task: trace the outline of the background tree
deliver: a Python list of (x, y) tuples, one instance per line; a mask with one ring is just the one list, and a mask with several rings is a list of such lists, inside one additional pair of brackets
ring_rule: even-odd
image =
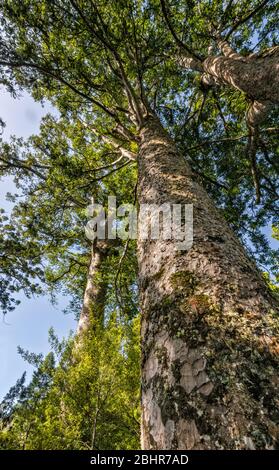
[[(97, 240), (93, 243), (85, 237), (84, 228), (88, 218), (86, 207), (91, 201), (92, 194), (98, 195), (98, 202), (106, 202), (106, 194), (110, 194), (110, 187), (124, 199), (135, 195), (124, 183), (128, 176), (130, 184), (133, 179), (133, 169), (130, 174), (118, 175), (118, 164), (99, 165), (98, 144), (86, 140), (88, 132), (83, 126), (79, 129), (63, 119), (57, 120), (48, 115), (43, 121), (40, 135), (31, 137), (27, 143), (14, 139), (12, 143), (2, 145), (2, 174), (13, 176), (20, 195), (12, 197), (15, 203), (9, 222), (10, 230), (21, 227), (20, 239), (25, 241), (25, 246), (32, 243), (37, 250), (31, 252), (26, 249), (21, 251), (22, 263), (37, 259), (41, 269), (40, 290), (48, 289), (53, 296), (62, 291), (72, 299), (68, 309), (79, 318), (78, 335), (82, 332), (82, 341), (78, 340), (78, 346), (72, 353), (73, 341), (65, 342), (60, 345), (52, 332), (51, 342), (57, 357), (46, 383), (45, 376), (45, 363), (49, 359), (23, 352), (24, 358), (36, 368), (32, 381), (21, 390), (17, 384), (3, 400), (1, 444), (1, 448), (36, 449), (65, 448), (120, 448), (122, 443), (128, 448), (138, 446), (139, 363), (138, 321), (133, 319), (136, 315), (135, 262), (130, 248), (121, 246), (121, 240), (116, 241), (110, 248), (106, 241)], [(11, 246), (15, 251), (14, 240), (6, 226), (5, 235)], [(108, 162), (116, 157), (109, 151), (107, 157), (102, 151), (102, 158), (108, 158)], [(25, 269), (26, 280), (33, 275), (32, 269)], [(3, 256), (9, 256), (8, 247), (4, 247)], [(101, 173), (102, 186), (95, 174)], [(116, 282), (119, 297), (114, 294)], [(107, 172), (110, 176), (109, 185), (106, 181)], [(125, 267), (128, 261), (129, 271)]]

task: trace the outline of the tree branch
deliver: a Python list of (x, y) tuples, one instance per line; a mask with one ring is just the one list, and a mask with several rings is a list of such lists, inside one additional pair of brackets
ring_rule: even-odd
[(121, 145), (116, 138), (112, 136), (108, 136), (103, 134), (99, 134), (97, 130), (92, 127), (92, 130), (95, 134), (96, 135), (101, 137), (104, 142), (109, 144), (113, 146), (116, 150), (118, 152), (123, 156), (121, 157), (125, 157), (132, 161), (135, 161), (137, 157), (136, 153), (133, 152), (121, 146)]
[(240, 26), (241, 26), (248, 21), (265, 6), (269, 1), (270, 0), (264, 0), (254, 9), (250, 12), (241, 18), (232, 26), (227, 34), (226, 33), (225, 40), (228, 40), (232, 33)]
[(101, 181), (102, 180), (107, 177), (130, 164), (134, 163), (133, 161), (129, 160), (124, 163), (116, 168), (115, 168), (109, 172), (97, 178), (90, 180), (90, 182), (85, 185), (79, 186), (79, 189), (85, 189), (91, 186), (92, 183)]
[(19, 61), (6, 61), (0, 60), (0, 65), (17, 68), (25, 67), (37, 70), (41, 72), (46, 75), (50, 76), (61, 83), (65, 85), (70, 89), (76, 94), (100, 108), (117, 122), (119, 122), (118, 117), (114, 111), (110, 109), (105, 106), (100, 102), (94, 98), (79, 90), (73, 85), (66, 80), (61, 76), (57, 75), (57, 71), (52, 71), (43, 67), (38, 65), (31, 62)]
[(34, 174), (40, 178), (45, 181), (47, 179), (46, 178), (42, 173), (37, 170), (34, 169), (34, 168), (27, 165), (23, 162), (17, 159), (13, 158), (13, 162), (9, 160), (7, 160), (0, 156), (0, 160), (1, 162), (5, 163), (2, 165), (0, 165), (0, 170), (4, 167), (4, 164), (6, 164), (5, 169), (9, 169), (10, 167), (18, 169), (22, 169), (28, 172), (30, 172)]
[(169, 18), (170, 14), (169, 8), (166, 1), (164, 0), (160, 0), (161, 4), (162, 12), (165, 20), (170, 32), (174, 39), (176, 43), (180, 48), (188, 53), (190, 57), (196, 59), (197, 61), (201, 61), (202, 57), (198, 55), (193, 51), (185, 44), (180, 40), (175, 31)]
[(260, 181), (257, 164), (257, 153), (259, 134), (257, 129), (255, 128), (250, 128), (249, 131), (249, 138), (246, 149), (246, 153), (248, 158), (250, 162), (251, 172), (256, 195), (256, 199), (254, 203), (259, 204), (261, 200), (261, 194)]

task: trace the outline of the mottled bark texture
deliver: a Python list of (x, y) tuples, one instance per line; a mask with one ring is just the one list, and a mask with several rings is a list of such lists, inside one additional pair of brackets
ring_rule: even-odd
[(226, 57), (208, 57), (203, 63), (203, 68), (206, 73), (217, 79), (218, 83), (228, 85), (238, 89), (243, 92), (252, 99), (258, 101), (269, 101), (275, 104), (279, 104), (279, 49), (272, 55), (264, 57), (244, 57), (239, 55)]
[(85, 332), (89, 331), (95, 321), (102, 322), (103, 320), (107, 287), (107, 283), (103, 275), (103, 266), (108, 255), (108, 247), (105, 242), (94, 243), (92, 247), (90, 261), (84, 294), (82, 310), (81, 311), (77, 329), (77, 336), (78, 336)]
[(276, 303), (252, 260), (247, 255), (236, 237), (199, 183), (197, 178), (155, 118), (149, 118), (142, 129), (139, 162), (139, 204), (150, 204), (177, 203), (194, 205), (194, 243), (190, 251), (177, 251), (174, 240), (138, 240), (139, 275), (142, 316), (142, 449), (262, 449), (275, 447), (278, 434), (276, 423), (278, 408), (278, 394), (276, 326)]
[(279, 104), (279, 47), (272, 48), (261, 54), (253, 54), (249, 56), (243, 56), (234, 51), (226, 41), (219, 41), (218, 45), (223, 55), (217, 56), (209, 56), (205, 60), (201, 61), (194, 60), (185, 54), (182, 54), (179, 60), (180, 65), (201, 72), (203, 83), (209, 85), (225, 85), (242, 91), (250, 99), (251, 103), (247, 117), (248, 126), (257, 127), (265, 117), (268, 110), (273, 106)]

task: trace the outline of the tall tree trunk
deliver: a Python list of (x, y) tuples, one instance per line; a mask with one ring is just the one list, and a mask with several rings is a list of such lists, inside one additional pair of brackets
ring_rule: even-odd
[(107, 284), (103, 275), (102, 268), (108, 255), (108, 248), (104, 246), (105, 242), (98, 242), (93, 244), (91, 252), (91, 255), (83, 301), (83, 305), (81, 311), (77, 329), (77, 336), (87, 331), (92, 327), (92, 323), (94, 320), (102, 322), (104, 313), (106, 292), (107, 290)]
[(275, 302), (254, 263), (247, 255), (236, 237), (199, 183), (196, 177), (156, 118), (149, 117), (141, 131), (141, 143), (139, 161), (139, 204), (192, 203), (194, 207), (194, 244), (188, 251), (178, 251), (173, 240), (138, 240), (140, 290), (142, 313), (142, 449), (237, 449), (272, 448), (279, 434), (275, 424), (278, 401), (278, 379), (276, 375), (276, 354), (278, 350), (275, 340)]

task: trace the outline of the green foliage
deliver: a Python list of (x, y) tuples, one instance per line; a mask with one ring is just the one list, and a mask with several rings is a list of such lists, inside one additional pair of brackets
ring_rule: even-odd
[(39, 248), (35, 240), (27, 240), (23, 238), (19, 224), (10, 224), (8, 216), (5, 215), (4, 211), (0, 209), (0, 260), (1, 264), (0, 275), (0, 308), (4, 314), (15, 309), (19, 302), (17, 298), (17, 293), (22, 290), (28, 298), (33, 294), (37, 294), (41, 293), (41, 288), (38, 281), (43, 275), (43, 270), (41, 269), (40, 262)]
[(139, 342), (139, 318), (129, 321), (119, 321), (113, 314), (105, 326), (95, 324), (93, 329), (84, 337), (82, 343), (77, 345), (72, 338), (60, 344), (54, 334), (50, 331), (50, 340), (53, 350), (45, 358), (21, 351), (22, 356), (36, 368), (30, 384), (24, 386), (24, 377), (18, 381), (3, 400), (0, 410), (0, 448), (49, 450), (50, 449), (74, 449), (78, 450), (99, 449), (139, 449), (139, 383), (140, 365)]
[[(27, 143), (17, 139), (1, 143), (0, 176), (13, 176), (21, 197), (9, 196), (15, 204), (10, 220), (1, 215), (0, 228), (1, 267), (0, 276), (0, 302), (4, 312), (11, 310), (16, 302), (15, 294), (22, 288), (27, 295), (36, 292), (44, 285), (54, 297), (57, 291), (71, 296), (69, 310), (79, 316), (92, 246), (84, 237), (83, 228), (87, 220), (85, 210), (92, 197), (103, 204), (110, 193), (118, 195), (118, 203), (135, 202), (136, 172), (134, 164), (125, 157), (118, 163), (121, 150), (137, 156), (140, 142), (139, 133), (146, 113), (156, 114), (228, 222), (264, 270), (273, 288), (278, 270), (277, 253), (270, 246), (262, 230), (269, 222), (278, 227), (278, 139), (275, 128), (278, 110), (270, 112), (260, 136), (257, 161), (262, 195), (260, 205), (255, 205), (254, 186), (247, 150), (247, 132), (245, 114), (249, 98), (237, 90), (224, 87), (216, 89), (204, 86), (198, 72), (183, 70), (177, 61), (177, 42), (166, 23), (160, 0), (52, 0), (0, 0), (0, 62), (1, 82), (13, 95), (26, 88), (36, 100), (48, 99), (56, 108), (59, 118), (44, 117), (39, 135), (31, 137)], [(60, 345), (52, 333), (51, 342), (56, 358), (56, 365), (52, 355), (43, 358), (21, 352), (36, 368), (30, 384), (25, 386), (23, 376), (2, 402), (0, 443), (2, 448), (41, 449), (114, 449), (138, 447), (139, 349), (137, 307), (135, 243), (124, 246), (121, 241), (101, 270), (109, 289), (106, 298), (105, 325), (95, 325), (77, 348), (73, 339)], [(241, 54), (260, 53), (275, 44), (278, 6), (276, 1), (262, 2), (261, 9), (257, 0), (232, 1), (212, 0), (189, 1), (169, 0), (168, 5), (170, 22), (179, 40), (202, 61), (210, 54), (217, 55), (216, 31), (230, 38), (231, 45)], [(205, 298), (196, 298), (196, 302), (201, 309), (207, 303)], [(170, 299), (166, 299), (164, 309), (169, 309)], [(183, 287), (180, 279), (172, 279)]]
[[(1, 264), (3, 274), (2, 303), (4, 312), (8, 310), (8, 301), (12, 309), (12, 300), (11, 293), (23, 289), (26, 294), (40, 293), (43, 284), (54, 297), (57, 292), (67, 294), (72, 300), (70, 307), (71, 312), (79, 314), (91, 252), (91, 242), (85, 237), (84, 228), (88, 220), (86, 208), (92, 201), (92, 197), (106, 207), (108, 194), (118, 194), (117, 203), (132, 202), (134, 197), (135, 170), (132, 166), (117, 170), (107, 177), (109, 172), (118, 168), (117, 164), (111, 165), (117, 157), (117, 153), (112, 150), (108, 152), (104, 151), (97, 139), (92, 138), (91, 131), (82, 125), (72, 124), (65, 119), (56, 119), (48, 114), (42, 121), (40, 134), (32, 137), (26, 142), (15, 138), (10, 144), (2, 143), (2, 150), (0, 174), (12, 176), (20, 194), (14, 196), (14, 206), (9, 218), (3, 214), (0, 221)], [(123, 264), (123, 268), (129, 264), (129, 269), (124, 269), (123, 282), (121, 290), (128, 303), (126, 310), (134, 310), (132, 300), (136, 301), (136, 296), (124, 295), (131, 284), (135, 284), (136, 263), (134, 251), (130, 248)], [(113, 268), (104, 268), (109, 288), (110, 308), (117, 303), (114, 293), (115, 274), (118, 269), (119, 257), (124, 248), (119, 240), (117, 249), (111, 252), (111, 261)], [(40, 285), (34, 281), (39, 277)]]

